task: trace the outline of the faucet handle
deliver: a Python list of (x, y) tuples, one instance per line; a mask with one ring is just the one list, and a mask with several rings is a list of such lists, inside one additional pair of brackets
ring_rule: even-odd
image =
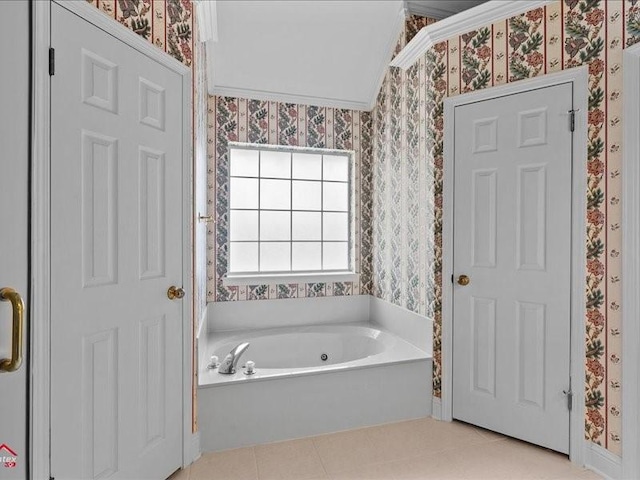
[(255, 362), (251, 361), (247, 361), (245, 365), (246, 366), (245, 371), (245, 375), (253, 375), (255, 372)]
[(207, 365), (207, 369), (216, 369), (220, 365), (218, 357), (219, 356), (213, 355), (210, 358), (210, 363)]

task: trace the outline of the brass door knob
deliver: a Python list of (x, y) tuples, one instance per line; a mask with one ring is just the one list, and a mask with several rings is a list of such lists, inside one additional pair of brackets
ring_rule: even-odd
[(180, 287), (170, 286), (167, 292), (167, 297), (171, 300), (180, 299), (184, 298), (185, 294), (184, 288)]
[(457, 281), (458, 284), (462, 286), (466, 286), (469, 285), (470, 281), (470, 278), (466, 275), (460, 275)]

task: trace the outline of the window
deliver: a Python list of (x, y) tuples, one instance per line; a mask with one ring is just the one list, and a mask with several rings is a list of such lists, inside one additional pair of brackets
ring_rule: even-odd
[(230, 167), (229, 276), (266, 276), (284, 274), (296, 275), (324, 273), (352, 273), (351, 245), (352, 227), (352, 196), (351, 188), (352, 154), (346, 151), (281, 147), (245, 144), (230, 144)]

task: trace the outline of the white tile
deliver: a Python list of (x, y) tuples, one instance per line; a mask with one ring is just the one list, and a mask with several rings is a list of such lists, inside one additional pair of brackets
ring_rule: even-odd
[(319, 456), (315, 449), (311, 439), (302, 439), (259, 446), (255, 448), (259, 480), (306, 480), (327, 479), (326, 474)]

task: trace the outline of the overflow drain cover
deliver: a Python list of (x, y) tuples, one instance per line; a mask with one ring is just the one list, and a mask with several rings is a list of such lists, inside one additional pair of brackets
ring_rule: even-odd
[(322, 361), (327, 361), (328, 359), (328, 355), (326, 353), (322, 353), (320, 357)]

